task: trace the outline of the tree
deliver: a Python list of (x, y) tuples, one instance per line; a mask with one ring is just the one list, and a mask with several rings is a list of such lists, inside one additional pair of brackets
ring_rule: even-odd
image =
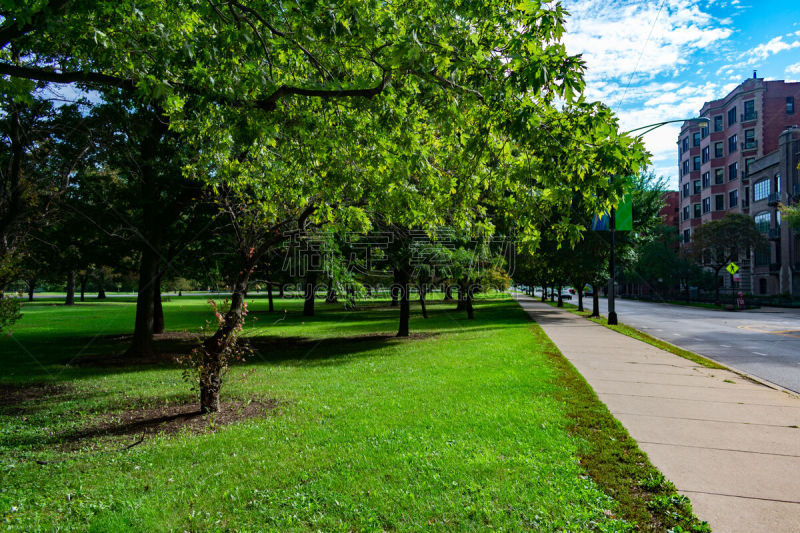
[[(714, 272), (715, 281), (719, 278), (720, 271), (733, 261), (737, 260), (744, 251), (750, 249), (758, 249), (767, 245), (767, 241), (759, 231), (751, 217), (741, 214), (730, 213), (721, 219), (703, 224), (694, 231), (690, 247), (690, 251), (695, 261), (710, 268)], [(719, 303), (719, 284), (718, 281), (715, 285), (715, 300)]]

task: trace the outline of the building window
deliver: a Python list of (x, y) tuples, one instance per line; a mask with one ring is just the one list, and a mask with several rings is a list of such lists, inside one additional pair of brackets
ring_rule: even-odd
[(755, 129), (746, 129), (745, 132), (744, 145), (744, 149), (754, 149), (758, 146), (755, 140)]
[(693, 205), (694, 214), (694, 218), (699, 218), (702, 216), (701, 209), (701, 204), (698, 203)]
[(794, 102), (794, 97), (792, 96), (788, 96), (790, 97), (786, 97), (786, 113), (789, 114), (794, 114), (795, 109)]
[(781, 191), (781, 184), (780, 173), (776, 173), (774, 179), (774, 189), (776, 193), (780, 193)]
[(715, 169), (714, 170), (715, 176), (714, 181), (715, 185), (719, 185), (724, 183), (724, 169), (722, 168), (717, 168)]
[(734, 134), (733, 136), (729, 137), (728, 142), (728, 150), (729, 154), (736, 152), (737, 150), (738, 135)]
[(745, 175), (749, 176), (749, 170), (750, 164), (756, 159), (751, 157), (752, 158), (746, 158), (745, 161), (745, 170), (744, 168)]
[(755, 120), (756, 116), (754, 104), (755, 104), (754, 100), (744, 101), (744, 109), (743, 120), (746, 121)]
[(715, 195), (715, 210), (718, 211), (722, 211), (725, 209), (724, 204), (724, 195)]
[(696, 147), (700, 146), (701, 140), (701, 134), (698, 132), (694, 133), (693, 134), (693, 146)]
[(763, 179), (756, 182), (753, 186), (753, 201), (755, 202), (766, 199), (770, 192), (770, 179)]
[(690, 231), (689, 229), (685, 229), (683, 233), (683, 242), (686, 243), (690, 242)]
[(706, 188), (710, 186), (710, 172), (706, 172), (702, 174), (702, 188)]
[(689, 163), (688, 159), (683, 162), (683, 174), (684, 176), (689, 174)]
[(689, 220), (690, 216), (690, 210), (689, 206), (685, 206), (683, 209), (683, 220)]
[(714, 146), (715, 153), (714, 157), (716, 158), (720, 158), (724, 156), (724, 146), (723, 142), (716, 142)]
[(733, 190), (729, 192), (729, 204), (728, 202), (729, 208), (737, 207), (738, 203), (738, 190)]
[(682, 140), (682, 145), (683, 151), (684, 153), (688, 151), (689, 149), (689, 138), (687, 137)]
[(728, 166), (728, 181), (732, 181), (736, 179), (738, 174), (738, 162), (734, 162)]
[[(767, 279), (762, 277), (763, 278), (759, 278), (759, 288), (760, 294), (764, 295), (765, 294), (767, 293)], [(758, 263), (765, 266), (768, 262), (768, 258), (762, 262)], [(757, 263), (759, 262), (757, 259)]]
[(705, 163), (709, 161), (710, 159), (710, 148), (711, 147), (707, 146), (702, 149), (702, 162)]
[(700, 194), (701, 190), (701, 181), (696, 179), (693, 183), (693, 194)]
[(754, 219), (755, 225), (758, 231), (762, 233), (766, 233), (769, 229), (771, 220), (770, 212), (764, 211), (755, 215)]
[(732, 107), (728, 112), (728, 124), (729, 128), (732, 125), (736, 123), (736, 107)]
[(686, 198), (690, 196), (690, 185), (688, 182), (683, 185), (683, 197)]
[(701, 127), (701, 138), (704, 138), (708, 136), (709, 132), (708, 126), (707, 125)]
[(702, 213), (706, 213), (710, 212), (711, 208), (711, 201), (710, 197), (707, 197), (702, 200)]
[(694, 156), (693, 159), (693, 170), (696, 171), (700, 170), (701, 166), (701, 157), (699, 156)]
[(722, 115), (718, 115), (714, 117), (714, 132), (719, 132), (723, 130), (723, 117)]

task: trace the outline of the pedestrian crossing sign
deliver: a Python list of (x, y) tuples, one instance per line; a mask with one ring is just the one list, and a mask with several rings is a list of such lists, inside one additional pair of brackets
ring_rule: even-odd
[(739, 266), (732, 262), (727, 265), (726, 269), (732, 276), (736, 274), (739, 270)]

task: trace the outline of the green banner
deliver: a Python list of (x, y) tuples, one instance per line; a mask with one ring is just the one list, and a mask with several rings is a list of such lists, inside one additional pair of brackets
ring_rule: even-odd
[(633, 221), (632, 200), (631, 195), (625, 195), (616, 209), (615, 214), (615, 229), (618, 231), (633, 231)]

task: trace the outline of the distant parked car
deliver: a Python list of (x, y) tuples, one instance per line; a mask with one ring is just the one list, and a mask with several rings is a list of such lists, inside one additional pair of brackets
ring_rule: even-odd
[(570, 300), (572, 299), (572, 295), (570, 291), (571, 290), (564, 289), (566, 290), (562, 290), (561, 295), (562, 300)]

